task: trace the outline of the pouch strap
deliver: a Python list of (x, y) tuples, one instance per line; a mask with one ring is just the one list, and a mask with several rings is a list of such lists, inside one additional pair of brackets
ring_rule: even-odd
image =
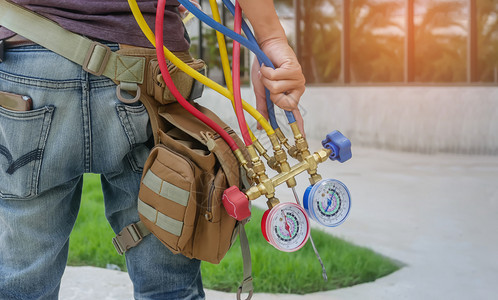
[(248, 293), (246, 300), (250, 300), (252, 298), (253, 292), (252, 264), (249, 244), (246, 232), (245, 233), (244, 222), (239, 227), (239, 236), (240, 242), (243, 261), (243, 276), (244, 278), (240, 285), (238, 289), (237, 295), (237, 299), (241, 300), (241, 293)]
[(112, 241), (118, 253), (122, 255), (129, 249), (139, 244), (143, 239), (143, 238), (151, 233), (141, 221), (137, 222), (138, 223), (133, 223), (127, 226), (118, 234), (114, 237)]
[(114, 53), (107, 46), (66, 30), (56, 23), (23, 7), (6, 0), (0, 0), (0, 25), (5, 27), (30, 40), (80, 65), (88, 72), (98, 76), (103, 75), (113, 80), (121, 82), (126, 82), (142, 84), (144, 80), (145, 64), (145, 58), (141, 57), (125, 56)]

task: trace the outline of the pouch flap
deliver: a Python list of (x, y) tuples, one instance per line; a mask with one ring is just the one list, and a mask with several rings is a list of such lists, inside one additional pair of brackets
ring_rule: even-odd
[[(217, 135), (216, 132), (206, 125), (204, 123), (188, 112), (178, 103), (172, 103), (165, 106), (159, 107), (159, 115), (167, 121), (176, 127), (187, 133), (192, 137), (204, 144), (206, 144), (206, 140), (204, 138), (201, 134), (201, 132), (210, 133), (213, 135)], [(228, 126), (218, 118), (210, 118), (223, 128)], [(201, 106), (193, 103), (194, 107), (200, 110)]]
[[(172, 103), (159, 108), (159, 115), (171, 124), (188, 134), (193, 138), (204, 144), (207, 142), (201, 133), (209, 133), (213, 136), (216, 143), (216, 147), (213, 151), (225, 172), (230, 186), (234, 185), (241, 186), (239, 164), (227, 143), (212, 129), (188, 112), (178, 103)], [(222, 127), (226, 131), (230, 134), (244, 154), (249, 162), (248, 156), (243, 143), (234, 131), (227, 125), (215, 114), (210, 110), (198, 104), (194, 103), (196, 108)]]
[(181, 153), (186, 156), (194, 162), (200, 168), (204, 170), (209, 171), (214, 169), (216, 164), (216, 160), (214, 154), (208, 151), (196, 148), (192, 146), (195, 143), (199, 143), (196, 141), (178, 140), (169, 135), (162, 131), (158, 132), (159, 139), (161, 143), (179, 153)]

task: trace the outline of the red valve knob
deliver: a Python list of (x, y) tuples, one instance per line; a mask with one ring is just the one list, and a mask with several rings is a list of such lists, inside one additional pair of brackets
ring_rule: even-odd
[(237, 220), (240, 221), (250, 217), (251, 213), (249, 206), (249, 201), (245, 194), (238, 189), (240, 188), (233, 186), (224, 191), (222, 199), (223, 204), (228, 214)]

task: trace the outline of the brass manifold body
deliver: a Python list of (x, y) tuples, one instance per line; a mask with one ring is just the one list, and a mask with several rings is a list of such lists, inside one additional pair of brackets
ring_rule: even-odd
[(305, 171), (309, 173), (314, 173), (313, 177), (309, 178), (312, 185), (321, 180), (321, 176), (316, 173), (317, 168), (319, 163), (326, 161), (330, 154), (331, 150), (327, 149), (321, 149), (313, 154), (303, 157), (301, 161), (287, 171), (283, 171), (271, 178), (267, 177), (262, 180), (257, 184), (248, 189), (245, 194), (249, 200), (254, 200), (264, 194), (271, 202), (273, 206), (277, 204), (270, 200), (274, 199), (275, 188), (279, 185), (291, 179), (294, 179), (295, 176)]
[[(279, 200), (275, 196), (275, 190), (277, 186), (285, 182), (289, 188), (296, 186), (295, 176), (305, 171), (310, 175), (310, 182), (312, 186), (323, 178), (317, 172), (318, 164), (326, 161), (331, 154), (331, 150), (324, 148), (312, 154), (310, 153), (306, 140), (294, 122), (291, 126), (296, 143), (295, 146), (290, 146), (280, 129), (275, 130), (275, 134), (268, 136), (272, 145), (274, 153), (274, 157), (269, 157), (264, 149), (259, 142), (255, 142), (254, 145), (246, 146), (251, 160), (251, 167), (248, 167), (248, 163), (244, 158), (241, 151), (236, 151), (235, 153), (245, 170), (248, 177), (257, 183), (244, 192), (248, 200), (254, 200), (263, 195), (267, 197), (267, 204), (270, 209), (279, 204)], [(260, 157), (260, 155), (266, 158), (269, 167), (276, 170), (278, 174), (271, 178), (266, 173), (265, 166)], [(300, 162), (291, 167), (287, 159), (285, 148), (287, 148), (289, 155)], [(285, 146), (284, 149), (281, 145)]]

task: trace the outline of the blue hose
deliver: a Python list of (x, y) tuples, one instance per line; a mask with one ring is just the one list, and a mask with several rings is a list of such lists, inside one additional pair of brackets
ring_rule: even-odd
[[(265, 86), (265, 93), (266, 103), (270, 124), (274, 130), (275, 129), (280, 128), (276, 120), (275, 114), (274, 105), (270, 98), (270, 94), (269, 90)], [(254, 44), (259, 46), (255, 37), (247, 24), (243, 18), (242, 20), (242, 29), (250, 42)], [(225, 5), (232, 15), (235, 15), (235, 7), (230, 0), (222, 0)], [(258, 57), (258, 61), (261, 67), (263, 63)], [(273, 64), (268, 66), (274, 68)], [(289, 119), (289, 123), (292, 123), (291, 119)], [(291, 112), (292, 118), (294, 118), (293, 114)]]
[[(260, 64), (263, 63), (267, 66), (275, 69), (274, 65), (259, 47), (252, 33), (248, 35), (246, 31), (250, 31), (249, 28), (244, 21), (242, 25), (244, 31), (251, 41), (241, 35), (238, 34), (217, 22), (200, 10), (188, 0), (179, 0), (180, 3), (200, 20), (209, 26), (245, 46), (256, 55)], [(273, 103), (270, 99), (269, 95), (269, 91), (266, 90), (266, 99), (270, 123), (273, 129), (275, 129), (279, 127), (276, 120)], [(295, 118), (291, 111), (285, 111), (289, 123), (295, 123)], [(236, 11), (232, 4), (233, 10), (232, 14)]]
[[(252, 32), (247, 24), (243, 18), (242, 20), (242, 29), (247, 37), (249, 41), (257, 45), (258, 44), (257, 41)], [(235, 16), (235, 7), (233, 3), (229, 0), (221, 0), (233, 16), (234, 14)]]
[[(253, 43), (259, 47), (258, 43), (251, 30), (243, 18), (242, 20), (242, 29), (247, 37), (249, 41)], [(266, 95), (266, 99), (268, 111), (269, 115), (275, 116), (274, 108), (274, 104), (270, 99), (268, 90), (265, 87)], [(222, 0), (225, 5), (232, 15), (235, 15), (235, 7), (230, 0)], [(292, 112), (288, 111), (284, 111), (290, 124), (291, 123), (295, 122), (295, 118)], [(275, 121), (275, 128), (272, 124), (273, 129), (278, 128), (278, 124), (276, 124), (276, 118)], [(269, 67), (275, 69), (272, 63)], [(258, 59), (261, 67), (262, 62)], [(264, 53), (262, 54), (267, 56)], [(271, 124), (271, 117), (270, 122)]]

